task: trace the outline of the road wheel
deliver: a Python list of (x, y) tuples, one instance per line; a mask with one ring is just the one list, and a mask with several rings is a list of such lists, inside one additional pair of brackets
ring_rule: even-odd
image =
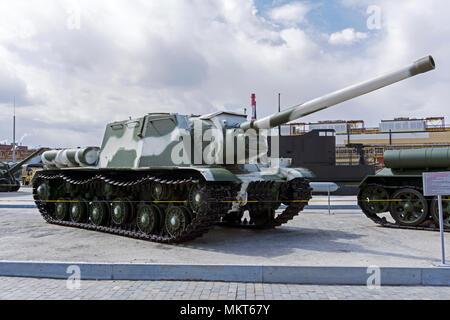
[(111, 218), (113, 222), (117, 225), (122, 225), (126, 223), (130, 220), (130, 218), (132, 215), (132, 202), (125, 198), (116, 198), (111, 204)]
[(169, 206), (166, 211), (165, 223), (167, 232), (172, 236), (174, 236), (181, 232), (186, 228), (190, 221), (189, 214), (186, 208), (179, 206)]
[(193, 185), (189, 191), (188, 200), (189, 207), (191, 208), (194, 213), (198, 212), (199, 211), (204, 200), (204, 194), (200, 185)]
[(55, 216), (57, 220), (62, 221), (68, 220), (69, 214), (69, 210), (70, 204), (68, 200), (66, 199), (58, 199), (55, 204)]
[(90, 221), (94, 224), (98, 226), (104, 225), (107, 221), (108, 215), (109, 214), (108, 210), (108, 206), (106, 202), (100, 201), (93, 201), (89, 206), (89, 215)]
[(408, 226), (417, 226), (421, 224), (427, 218), (428, 214), (428, 205), (426, 200), (422, 194), (416, 190), (407, 188), (396, 191), (392, 196), (392, 201), (391, 205), (390, 210), (391, 215), (396, 222), (401, 225)]
[[(450, 196), (442, 196), (442, 204), (443, 218), (443, 222), (444, 228), (446, 228), (450, 229)], [(431, 213), (434, 221), (439, 227), (439, 211), (437, 197), (435, 197), (432, 201), (431, 209)]]
[(378, 213), (387, 212), (389, 209), (389, 194), (386, 189), (380, 186), (365, 186), (360, 192), (358, 196), (358, 204), (362, 210), (369, 214), (374, 215)]
[(139, 230), (146, 234), (154, 234), (157, 232), (161, 215), (160, 210), (156, 205), (140, 204), (137, 210), (136, 222)]
[(70, 215), (71, 221), (78, 223), (84, 222), (86, 221), (87, 213), (87, 202), (84, 200), (77, 200), (79, 201), (72, 202), (70, 205)]

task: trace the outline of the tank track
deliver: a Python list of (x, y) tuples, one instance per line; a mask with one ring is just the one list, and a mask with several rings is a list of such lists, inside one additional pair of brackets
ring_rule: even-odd
[[(385, 217), (380, 217), (376, 214), (371, 213), (365, 210), (364, 206), (359, 205), (361, 204), (359, 203), (365, 200), (360, 199), (362, 188), (358, 194), (358, 204), (366, 216), (377, 224), (383, 227), (401, 229), (417, 230), (434, 231), (440, 231), (439, 225), (437, 227), (418, 225), (420, 226), (407, 226), (401, 225), (397, 223), (388, 222)], [(395, 189), (408, 188), (416, 190), (422, 193), (422, 189), (418, 188), (415, 186), (387, 186), (380, 184), (372, 183), (366, 185), (366, 187), (371, 186), (375, 186), (382, 187), (386, 189)], [(444, 232), (450, 232), (450, 229), (444, 228)]]
[(89, 185), (94, 186), (97, 182), (102, 182), (122, 188), (135, 188), (146, 183), (153, 181), (168, 185), (177, 185), (200, 184), (199, 180), (191, 179), (162, 179), (155, 176), (148, 175), (139, 179), (126, 181), (120, 180), (115, 180), (110, 177), (98, 174), (90, 178), (82, 179), (78, 179), (61, 174), (45, 174), (37, 173), (33, 185), (33, 196), (39, 211), (47, 223), (84, 229), (119, 235), (137, 239), (161, 243), (177, 243), (191, 240), (201, 236), (214, 226), (226, 213), (230, 204), (217, 200), (225, 198), (230, 201), (232, 187), (227, 185), (205, 184), (200, 188), (207, 196), (202, 203), (195, 217), (187, 227), (181, 232), (174, 236), (159, 234), (147, 234), (139, 230), (136, 225), (125, 228), (115, 225), (111, 222), (103, 226), (99, 226), (89, 222), (81, 223), (70, 221), (61, 221), (53, 217), (50, 209), (53, 204), (47, 201), (42, 201), (37, 193), (37, 187), (41, 180), (53, 180), (57, 179), (77, 185)]
[(248, 195), (248, 203), (242, 210), (250, 210), (250, 216), (252, 216), (252, 212), (263, 212), (266, 210), (274, 211), (279, 208), (282, 202), (287, 205), (286, 209), (273, 219), (269, 219), (261, 223), (253, 223), (251, 218), (249, 221), (238, 219), (231, 221), (223, 221), (221, 225), (233, 227), (256, 229), (272, 229), (282, 225), (291, 220), (301, 212), (308, 203), (312, 196), (311, 193), (312, 189), (309, 185), (309, 180), (302, 178), (296, 178), (281, 186), (279, 199), (272, 201), (275, 181), (256, 181), (251, 183), (247, 189)]
[[(286, 209), (276, 217), (261, 224), (225, 221), (225, 217), (237, 195), (238, 185), (234, 184), (207, 183), (191, 177), (186, 179), (176, 178), (168, 178), (149, 175), (138, 178), (126, 180), (114, 178), (103, 174), (96, 174), (89, 177), (82, 178), (70, 176), (63, 173), (53, 173), (37, 172), (33, 181), (33, 196), (38, 209), (45, 221), (51, 224), (84, 229), (119, 235), (137, 239), (161, 243), (177, 243), (192, 240), (201, 236), (218, 223), (223, 225), (244, 228), (271, 229), (286, 223), (294, 218), (307, 204), (312, 195), (308, 180), (300, 178), (281, 184), (280, 197), (277, 201), (271, 201), (275, 182), (269, 181), (260, 181), (252, 182), (248, 189), (250, 204), (246, 205), (246, 209), (254, 211), (269, 209), (274, 211), (283, 203), (287, 205)], [(102, 183), (121, 188), (130, 192), (135, 191), (143, 185), (154, 182), (171, 186), (189, 186), (193, 184), (201, 185), (201, 190), (206, 196), (203, 200), (200, 208), (191, 222), (183, 231), (173, 237), (168, 234), (148, 234), (140, 231), (136, 224), (122, 227), (114, 224), (111, 220), (105, 225), (96, 225), (89, 221), (85, 222), (75, 222), (68, 220), (58, 220), (54, 215), (55, 201), (47, 201), (40, 199), (37, 189), (42, 180), (51, 181), (58, 180), (62, 183), (67, 183), (84, 186), (93, 190), (97, 189)]]

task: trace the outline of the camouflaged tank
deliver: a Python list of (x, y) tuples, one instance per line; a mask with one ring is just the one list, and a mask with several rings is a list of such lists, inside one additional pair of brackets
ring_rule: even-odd
[[(450, 148), (426, 148), (418, 149), (387, 150), (384, 154), (384, 161), (386, 166), (375, 175), (366, 177), (359, 186), (358, 203), (361, 208), (368, 218), (383, 226), (414, 229), (439, 230), (439, 215), (437, 197), (424, 197), (422, 174), (426, 172), (441, 172), (450, 170)], [(442, 197), (443, 219), (443, 225), (445, 229), (450, 230), (450, 190), (448, 195)], [(396, 224), (391, 223), (379, 213), (389, 212)]]
[(432, 57), (425, 57), (406, 67), (379, 77), (342, 89), (259, 120), (247, 120), (245, 115), (228, 112), (218, 112), (203, 116), (160, 113), (150, 113), (140, 118), (114, 122), (107, 125), (101, 148), (92, 147), (81, 149), (55, 150), (44, 153), (42, 159), (47, 168), (37, 173), (33, 180), (33, 193), (36, 204), (44, 219), (50, 223), (112, 233), (152, 241), (169, 243), (185, 241), (198, 237), (220, 222), (228, 225), (251, 228), (273, 228), (285, 223), (297, 215), (307, 204), (311, 197), (311, 190), (308, 180), (313, 174), (304, 168), (290, 168), (288, 159), (278, 159), (275, 153), (276, 139), (271, 141), (272, 151), (271, 158), (267, 157), (267, 137), (269, 129), (432, 69), (434, 65)]

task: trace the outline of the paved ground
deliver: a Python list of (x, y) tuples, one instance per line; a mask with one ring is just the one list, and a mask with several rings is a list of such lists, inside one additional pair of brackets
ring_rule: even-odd
[[(135, 299), (180, 300), (184, 299), (201, 300), (290, 300), (327, 300), (346, 299), (369, 300), (400, 300), (404, 299), (413, 300), (422, 299), (445, 300), (450, 299), (450, 287), (383, 287), (370, 289), (365, 286), (330, 286), (269, 284), (209, 282), (147, 281), (81, 281), (79, 289), (68, 289), (68, 282), (64, 280), (0, 277), (0, 300), (9, 299), (118, 299)], [(75, 283), (69, 281), (69, 287)]]
[[(260, 231), (220, 227), (216, 227), (201, 238), (179, 245), (165, 245), (96, 232), (47, 224), (41, 217), (37, 209), (22, 209), (0, 208), (0, 260), (19, 261), (105, 262), (133, 263), (228, 264), (328, 266), (366, 266), (427, 267), (439, 262), (441, 254), (439, 232), (391, 229), (379, 227), (357, 210), (336, 210), (334, 215), (328, 215), (327, 210), (306, 210), (287, 224), (274, 230)], [(32, 203), (30, 189), (22, 188), (19, 193), (0, 193), (0, 200), (12, 200)], [(351, 203), (353, 197), (333, 197), (333, 203)], [(446, 233), (446, 247), (450, 249), (450, 235)], [(313, 200), (320, 200), (324, 197), (314, 197)]]
[[(254, 231), (216, 227), (203, 237), (194, 241), (180, 245), (163, 245), (94, 232), (50, 225), (44, 222), (36, 209), (18, 209), (0, 208), (0, 260), (31, 261), (108, 262), (209, 264), (239, 264), (337, 266), (431, 266), (433, 262), (439, 262), (440, 254), (439, 232), (387, 229), (376, 226), (358, 210), (340, 210), (329, 216), (326, 210), (307, 210), (283, 227), (270, 231)], [(241, 300), (246, 299), (357, 299), (450, 299), (450, 287), (383, 287), (371, 290), (365, 286), (333, 286), (206, 282), (154, 281), (81, 281), (79, 289), (68, 289), (66, 280), (0, 277), (0, 299), (211, 299)], [(30, 189), (22, 188), (18, 193), (0, 194), (0, 204), (32, 204)], [(355, 197), (332, 197), (332, 204), (355, 204)], [(324, 197), (314, 197), (312, 204), (326, 204)], [(446, 245), (450, 248), (449, 234), (446, 234)]]

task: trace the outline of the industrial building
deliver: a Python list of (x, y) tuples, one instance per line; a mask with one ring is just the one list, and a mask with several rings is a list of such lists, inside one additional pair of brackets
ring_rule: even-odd
[[(12, 162), (13, 160), (13, 146), (11, 143), (10, 145), (4, 144), (0, 144), (0, 161), (8, 162)], [(30, 149), (26, 146), (17, 145), (15, 150), (16, 160), (16, 161), (20, 161), (24, 159), (30, 155), (38, 149)]]
[(381, 120), (378, 127), (366, 127), (363, 120), (352, 120), (322, 121), (315, 123), (291, 123), (281, 128), (281, 135), (301, 135), (313, 130), (332, 129), (335, 131), (336, 141), (336, 164), (358, 164), (360, 156), (357, 150), (353, 147), (347, 146), (350, 144), (362, 144), (366, 162), (368, 164), (375, 164), (378, 168), (384, 165), (383, 156), (384, 150), (407, 148), (446, 147), (450, 146), (450, 127), (445, 126), (445, 117), (432, 117), (420, 119), (404, 117), (406, 118), (397, 118), (390, 120)]

